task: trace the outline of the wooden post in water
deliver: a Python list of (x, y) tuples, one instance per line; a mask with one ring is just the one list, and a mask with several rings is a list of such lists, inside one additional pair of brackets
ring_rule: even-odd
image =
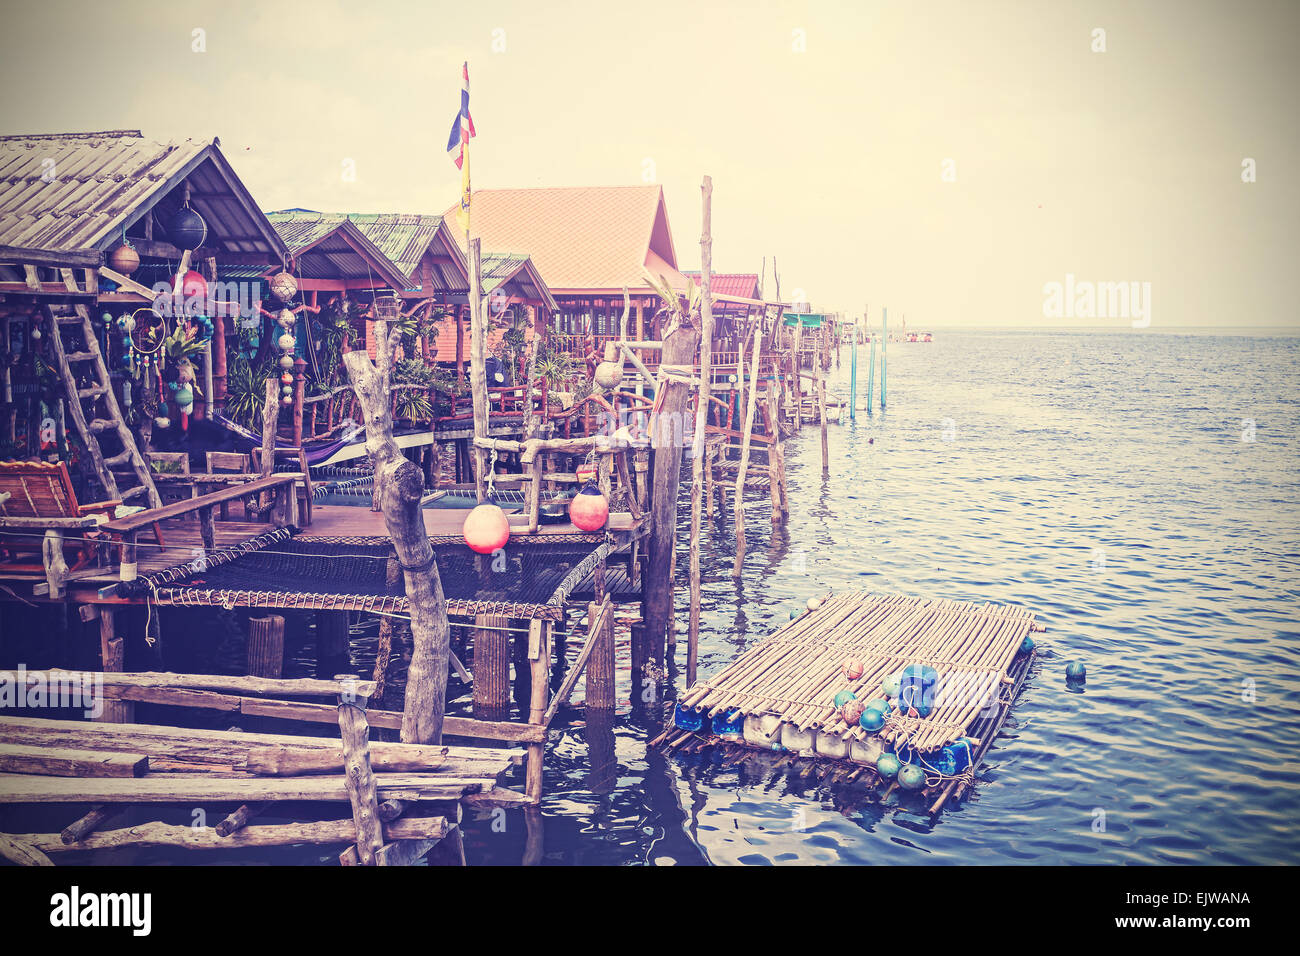
[(707, 421), (711, 392), (711, 350), (713, 330), (713, 318), (711, 298), (711, 205), (712, 179), (706, 175), (702, 184), (703, 211), (701, 245), (701, 299), (700, 376), (693, 434), (690, 551), (690, 602), (686, 672), (686, 685), (690, 688), (695, 683), (701, 605), (700, 560), (701, 501), (705, 479), (705, 456)]
[(250, 619), (247, 649), (247, 675), (258, 677), (281, 678), (283, 668), (284, 638), (285, 619), (282, 615), (269, 614), (265, 616)]
[[(343, 692), (339, 695), (338, 716), (344, 761), (345, 784), (350, 800), (357, 837), (355, 847), (358, 860), (362, 865), (377, 865), (376, 854), (384, 845), (384, 841), (375, 781), (371, 766), (366, 713), (367, 699)], [(341, 675), (340, 680), (345, 681), (352, 675)]]
[[(99, 615), (102, 669), (105, 673), (125, 671), (125, 646), (124, 639), (116, 634), (114, 609), (110, 605), (100, 606)], [(105, 701), (102, 705), (102, 714), (95, 720), (117, 723), (134, 723), (134, 704), (127, 701)]]
[(852, 344), (850, 368), (850, 421), (856, 421), (857, 354), (858, 350), (857, 333), (857, 324), (855, 319), (852, 334)]
[[(757, 382), (749, 390), (744, 426), (742, 436), (741, 455), (738, 468), (733, 506), (737, 539), (737, 550), (732, 572), (732, 578), (740, 579), (746, 544), (743, 510), (743, 496), (749, 460), (751, 437), (756, 410)], [(760, 353), (762, 336), (762, 323), (756, 323), (754, 330), (753, 355), (752, 367), (757, 370)]]
[(829, 477), (829, 461), (826, 407), (826, 372), (819, 367), (817, 376), (818, 404), (822, 458), (822, 472), (823, 478)]
[(475, 620), (473, 670), (473, 712), (476, 719), (491, 721), (508, 720), (510, 707), (511, 636), (509, 630), (509, 618), (493, 615), (476, 615)]
[[(542, 724), (545, 718), (550, 687), (551, 622), (543, 620), (532, 620), (529, 625), (528, 654), (531, 679), (530, 694), (529, 723)], [(525, 786), (527, 796), (536, 803), (540, 803), (543, 790), (543, 770), (545, 746), (544, 742), (528, 744)]]
[[(682, 421), (691, 386), (679, 377), (662, 375), (657, 397), (663, 395), (649, 427), (654, 453), (650, 508), (652, 515), (652, 526), (647, 549), (647, 570), (643, 608), (648, 653), (642, 658), (662, 667), (665, 661), (665, 649), (674, 608), (671, 572), (676, 536), (677, 499), (683, 443)], [(693, 369), (699, 335), (678, 303), (670, 302), (662, 324), (666, 330), (663, 340), (661, 366)]]
[(873, 413), (875, 399), (874, 394), (875, 380), (877, 336), (871, 331), (868, 315), (864, 311), (864, 323), (871, 338), (871, 344), (868, 371), (868, 381), (866, 393), (867, 404), (866, 409), (869, 414)]

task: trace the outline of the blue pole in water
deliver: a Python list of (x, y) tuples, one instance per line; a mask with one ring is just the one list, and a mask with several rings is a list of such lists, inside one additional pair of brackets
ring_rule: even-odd
[(866, 408), (869, 414), (873, 412), (874, 406), (874, 395), (877, 342), (877, 336), (870, 332), (869, 323), (867, 324), (868, 331), (871, 336), (871, 346), (868, 370), (868, 383), (866, 399), (867, 399)]
[(880, 406), (883, 410), (886, 405), (886, 384), (887, 362), (886, 356), (888, 335), (887, 328), (887, 308), (884, 308), (882, 318), (882, 335), (880, 369)]
[(857, 325), (855, 320), (852, 332), (853, 340), (852, 345), (850, 387), (851, 392), (850, 413), (850, 420), (855, 422), (856, 416), (856, 383), (857, 361)]

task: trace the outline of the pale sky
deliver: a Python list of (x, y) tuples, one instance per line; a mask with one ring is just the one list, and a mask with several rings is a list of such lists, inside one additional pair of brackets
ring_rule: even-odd
[[(1151, 329), (1185, 325), (1300, 325), (1293, 289), (1300, 235), (1298, 4), (1282, 2), (818, 2), (494, 3), (303, 2), (31, 3), (6, 0), (0, 47), (0, 133), (136, 129), (155, 139), (216, 137), (257, 201), (267, 210), (291, 206), (362, 212), (441, 212), (458, 197), (458, 174), (443, 151), (459, 95), (459, 64), (470, 63), (475, 187), (662, 183), (681, 268), (699, 267), (700, 177), (713, 175), (714, 270), (757, 272), (764, 256), (779, 261), (783, 298), (800, 289), (816, 308), (879, 315), (882, 304), (911, 327), (1059, 324), (1043, 315), (1046, 282), (1150, 282)], [(1076, 324), (1129, 327), (1128, 320), (1079, 319)], [(1256, 183), (1241, 182), (1246, 158), (1255, 160)], [(195, 28), (205, 30), (206, 52), (193, 52)], [(344, 160), (355, 161), (356, 181), (343, 180)], [(1097, 28), (1104, 30), (1105, 52), (1092, 52)]]

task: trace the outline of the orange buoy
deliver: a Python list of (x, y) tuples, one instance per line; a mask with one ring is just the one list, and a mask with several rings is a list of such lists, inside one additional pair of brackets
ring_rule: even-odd
[(606, 524), (609, 513), (609, 503), (605, 496), (591, 483), (587, 483), (572, 500), (569, 509), (570, 521), (582, 531), (596, 531)]
[(478, 554), (490, 554), (505, 546), (508, 541), (510, 532), (506, 515), (498, 505), (491, 501), (487, 501), (471, 510), (465, 520), (463, 527), (464, 543)]

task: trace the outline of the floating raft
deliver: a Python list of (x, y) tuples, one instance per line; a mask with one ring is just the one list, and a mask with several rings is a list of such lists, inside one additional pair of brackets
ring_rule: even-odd
[[(1024, 607), (924, 599), (892, 594), (854, 592), (830, 596), (750, 650), (718, 674), (689, 688), (678, 704), (675, 728), (658, 740), (677, 747), (693, 737), (797, 756), (844, 761), (872, 768), (882, 753), (895, 752), (918, 760), (926, 772), (926, 792), (962, 776), (968, 784), (971, 772), (944, 778), (925, 757), (965, 737), (973, 741), (968, 768), (977, 765), (1006, 716), (1033, 654), (1025, 638), (1044, 629)], [(888, 698), (884, 682), (912, 664), (935, 669), (938, 675), (933, 707), (925, 717), (891, 708), (883, 727), (875, 732), (847, 722), (834, 702), (836, 695), (849, 690), (859, 702)], [(855, 680), (847, 676), (849, 662), (863, 669)]]

